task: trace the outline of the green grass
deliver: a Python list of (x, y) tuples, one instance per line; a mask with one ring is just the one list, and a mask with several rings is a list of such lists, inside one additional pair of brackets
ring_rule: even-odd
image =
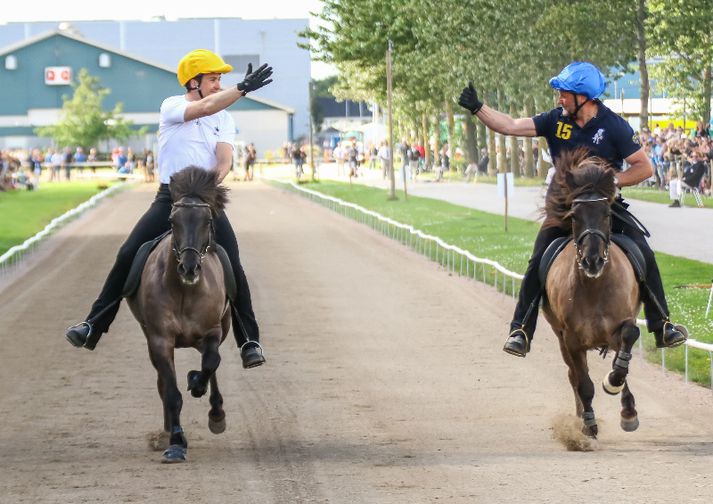
[(101, 182), (102, 188), (97, 181), (79, 181), (67, 183), (43, 183), (37, 191), (31, 191), (19, 190), (0, 193), (0, 249), (0, 255), (4, 253), (11, 247), (22, 243), (27, 239), (43, 229), (50, 221), (82, 203), (103, 190), (108, 182)]
[[(504, 232), (504, 216), (479, 211), (432, 199), (410, 196), (405, 200), (402, 192), (397, 192), (398, 200), (388, 201), (386, 191), (355, 184), (351, 186), (341, 182), (324, 181), (302, 184), (306, 187), (359, 205), (438, 237), (479, 257), (493, 259), (510, 270), (520, 273), (524, 273), (539, 226), (536, 222), (514, 218), (508, 218), (508, 231)], [(704, 317), (713, 271), (713, 264), (657, 253), (657, 258), (673, 320), (687, 326), (692, 338), (713, 344), (713, 320)], [(708, 353), (692, 349), (689, 353), (689, 378), (703, 384), (710, 385), (710, 359)], [(667, 368), (679, 371), (684, 369), (684, 348), (665, 351)], [(642, 330), (645, 350), (654, 361), (660, 358), (654, 347), (653, 336)], [(492, 285), (492, 272), (486, 275), (486, 280)], [(511, 293), (512, 288), (506, 285), (503, 291)], [(431, 251), (430, 256), (435, 259), (435, 254)], [(482, 275), (479, 269), (478, 278)]]

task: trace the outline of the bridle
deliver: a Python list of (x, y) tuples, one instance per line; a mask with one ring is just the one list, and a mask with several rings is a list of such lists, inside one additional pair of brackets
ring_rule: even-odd
[[(586, 228), (576, 237), (574, 241), (578, 263), (581, 263), (582, 257), (581, 245), (585, 238), (591, 235), (599, 238), (605, 243), (604, 255), (603, 260), (605, 264), (608, 260), (610, 244), (610, 235), (598, 229), (590, 228)], [(577, 204), (593, 203), (597, 202), (608, 201), (608, 198), (604, 197), (600, 197), (596, 198), (577, 198), (572, 201), (572, 209)]]
[(207, 208), (211, 213), (209, 220), (210, 227), (209, 230), (209, 237), (202, 251), (192, 247), (188, 246), (178, 249), (176, 246), (176, 240), (173, 240), (173, 244), (172, 249), (177, 261), (180, 262), (180, 256), (187, 251), (192, 251), (199, 255), (201, 262), (209, 251), (214, 235), (214, 225), (211, 208), (209, 204), (201, 202), (179, 202), (181, 201), (173, 203), (173, 207), (184, 208)]

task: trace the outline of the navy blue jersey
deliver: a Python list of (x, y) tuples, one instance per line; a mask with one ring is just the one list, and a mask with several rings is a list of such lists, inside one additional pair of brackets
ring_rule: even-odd
[(618, 170), (622, 169), (623, 160), (637, 151), (641, 148), (638, 137), (628, 123), (601, 103), (597, 102), (599, 109), (596, 117), (590, 119), (582, 129), (568, 116), (563, 116), (563, 108), (557, 108), (533, 117), (537, 135), (546, 138), (552, 158), (557, 158), (562, 151), (571, 150), (581, 147), (586, 147), (594, 155), (601, 157), (614, 165)]

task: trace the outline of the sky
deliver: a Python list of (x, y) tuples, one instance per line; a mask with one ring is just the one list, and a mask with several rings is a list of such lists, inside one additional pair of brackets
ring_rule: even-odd
[[(179, 18), (226, 17), (237, 17), (247, 19), (308, 18), (312, 28), (317, 27), (317, 20), (308, 13), (321, 10), (321, 0), (259, 0), (211, 2), (207, 4), (194, 0), (121, 0), (120, 2), (100, 1), (91, 2), (70, 0), (50, 2), (46, 0), (20, 0), (3, 3), (0, 13), (0, 23), (38, 21), (107, 20), (149, 20), (155, 17), (162, 16), (171, 21)], [(334, 68), (323, 63), (312, 62), (312, 77), (319, 79), (335, 73)]]

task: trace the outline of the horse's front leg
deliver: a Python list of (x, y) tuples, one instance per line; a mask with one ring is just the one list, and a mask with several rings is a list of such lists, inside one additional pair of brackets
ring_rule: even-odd
[(204, 349), (202, 353), (201, 371), (193, 370), (189, 371), (187, 376), (188, 386), (188, 391), (190, 391), (193, 397), (202, 397), (206, 392), (210, 379), (216, 371), (220, 363), (221, 359), (218, 350), (220, 343), (220, 330), (213, 332), (204, 339)]
[(594, 394), (594, 385), (589, 376), (586, 349), (570, 353), (573, 365), (570, 369), (574, 371), (576, 375), (577, 387), (577, 393), (582, 406), (583, 433), (588, 436), (596, 439), (598, 432), (598, 428), (592, 405)]
[(619, 330), (619, 337), (620, 341), (619, 350), (614, 358), (613, 369), (604, 379), (602, 383), (604, 391), (611, 395), (615, 395), (622, 391), (626, 383), (626, 378), (632, 354), (632, 349), (640, 334), (640, 330), (634, 321), (629, 320), (622, 325)]
[(188, 444), (180, 424), (180, 414), (182, 407), (182, 397), (177, 385), (175, 374), (173, 346), (167, 344), (165, 338), (149, 338), (149, 350), (151, 361), (159, 375), (158, 383), (164, 410), (164, 427), (170, 435), (169, 442), (169, 448), (163, 452), (163, 461), (169, 463), (185, 461)]
[(634, 432), (639, 426), (638, 414), (635, 408), (635, 399), (629, 388), (627, 383), (625, 383), (621, 399), (622, 408), (621, 413), (620, 425), (623, 430), (627, 432)]
[(209, 399), (211, 406), (208, 416), (209, 416), (209, 428), (212, 433), (217, 434), (224, 432), (226, 427), (225, 414), (223, 407), (223, 399), (218, 386), (216, 374), (214, 373), (210, 379), (211, 394)]

